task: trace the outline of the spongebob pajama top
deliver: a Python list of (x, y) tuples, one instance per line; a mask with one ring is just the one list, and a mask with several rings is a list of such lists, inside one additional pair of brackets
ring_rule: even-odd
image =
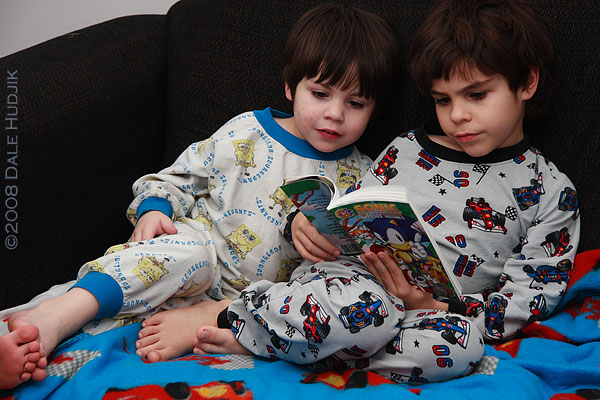
[(169, 167), (158, 173), (141, 177), (133, 186), (135, 197), (128, 211), (128, 217), (134, 224), (145, 211), (158, 210), (173, 217), (178, 234), (165, 235), (146, 241), (114, 246), (102, 257), (86, 264), (80, 269), (78, 285), (91, 291), (99, 300), (101, 307), (98, 318), (116, 316), (115, 320), (144, 317), (160, 309), (186, 306), (207, 297), (202, 293), (216, 299), (227, 297), (237, 298), (247, 285), (258, 280), (286, 281), (298, 263), (299, 256), (291, 244), (282, 237), (286, 219), (293, 205), (279, 188), (286, 178), (308, 174), (334, 176), (341, 190), (345, 190), (357, 182), (370, 165), (370, 160), (352, 145), (330, 153), (323, 153), (283, 129), (273, 118), (286, 118), (291, 116), (268, 108), (264, 110), (241, 114), (225, 124), (207, 140), (193, 144)]
[[(402, 302), (386, 293), (362, 265), (351, 259), (342, 262), (304, 263), (295, 270), (288, 284), (260, 282), (249, 286), (220, 318), (220, 325), (230, 326), (240, 343), (256, 354), (267, 357), (280, 358), (303, 364), (319, 361), (329, 367), (341, 366), (376, 370), (395, 381), (417, 383), (444, 380), (470, 372), (483, 353), (483, 340), (499, 340), (511, 338), (529, 321), (546, 317), (554, 310), (567, 285), (579, 238), (579, 224), (577, 198), (573, 183), (525, 140), (515, 146), (496, 150), (486, 156), (475, 159), (437, 144), (429, 139), (424, 128), (400, 136), (387, 147), (364, 176), (359, 186), (398, 184), (406, 187), (425, 223), (429, 224), (440, 249), (443, 263), (449, 266), (462, 285), (464, 297), (449, 303), (449, 312), (418, 310), (405, 311)], [(410, 243), (414, 238), (403, 238)]]

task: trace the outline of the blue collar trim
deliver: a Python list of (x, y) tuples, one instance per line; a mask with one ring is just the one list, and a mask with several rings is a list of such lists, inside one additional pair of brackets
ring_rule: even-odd
[(326, 161), (343, 159), (351, 155), (354, 149), (354, 145), (350, 145), (330, 153), (321, 152), (316, 149), (306, 141), (295, 136), (286, 130), (277, 123), (274, 118), (291, 118), (292, 115), (267, 107), (265, 110), (255, 110), (254, 114), (258, 121), (269, 135), (283, 146), (289, 151), (303, 157), (313, 159)]

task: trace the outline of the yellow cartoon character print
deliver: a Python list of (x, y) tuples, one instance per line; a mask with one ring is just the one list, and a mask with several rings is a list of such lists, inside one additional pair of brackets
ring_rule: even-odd
[(132, 247), (130, 244), (126, 243), (123, 244), (115, 245), (109, 248), (105, 253), (105, 255), (107, 255), (115, 253)]
[(336, 183), (340, 188), (345, 189), (349, 188), (359, 181), (361, 176), (360, 169), (354, 166), (349, 165), (343, 162), (337, 161), (338, 165), (337, 172), (337, 179)]
[(113, 318), (117, 323), (117, 327), (122, 327), (131, 324), (135, 323), (139, 321), (139, 319), (137, 315), (129, 314), (127, 315), (118, 315)]
[(282, 212), (289, 213), (294, 204), (279, 186), (276, 191), (272, 194), (268, 196), (274, 201), (274, 205), (270, 206), (269, 205), (269, 209), (274, 209), (277, 205), (281, 206), (281, 211), (277, 212), (280, 217), (282, 216)]
[(279, 269), (276, 275), (275, 282), (288, 282), (292, 274), (292, 273), (299, 264), (299, 263), (293, 260), (289, 259), (281, 259), (280, 262)]
[(137, 209), (132, 208), (128, 208), (126, 213), (126, 217), (131, 223), (135, 225), (137, 222)]
[(182, 288), (175, 292), (174, 296), (177, 297), (190, 297), (201, 293), (198, 292), (204, 291), (206, 289), (204, 285), (201, 285), (196, 282), (192, 281), (188, 281)]
[(140, 260), (137, 265), (133, 270), (133, 272), (144, 284), (147, 289), (169, 272), (164, 266), (164, 264), (167, 260), (163, 260), (163, 262), (159, 262), (155, 257), (143, 256)]
[(104, 273), (104, 271), (103, 267), (99, 262), (95, 260), (96, 261), (91, 261), (86, 264), (88, 268), (89, 271)]
[(213, 140), (212, 138), (208, 138), (208, 139), (202, 141), (198, 143), (195, 149), (195, 152), (198, 157), (201, 157), (207, 144), (211, 142)]
[(246, 225), (242, 224), (237, 228), (225, 237), (226, 241), (243, 260), (247, 254), (255, 247), (261, 243), (262, 241), (254, 232), (249, 229)]
[(210, 216), (201, 209), (200, 208), (198, 215), (192, 219), (196, 221), (201, 223), (205, 225), (206, 229), (206, 230), (211, 231), (214, 223)]
[(231, 279), (223, 278), (224, 281), (234, 289), (241, 292), (243, 290), (248, 286), (249, 286), (251, 282), (242, 275), (241, 275), (237, 278)]
[(233, 142), (234, 150), (236, 161), (235, 165), (241, 165), (244, 169), (245, 174), (248, 175), (247, 169), (251, 167), (256, 167), (256, 164), (254, 162), (254, 150), (255, 142), (251, 140), (245, 139), (235, 140)]

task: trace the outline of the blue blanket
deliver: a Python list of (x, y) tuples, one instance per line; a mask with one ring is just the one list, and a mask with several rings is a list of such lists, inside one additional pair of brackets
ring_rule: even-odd
[(282, 361), (270, 361), (247, 356), (230, 355), (204, 356), (189, 355), (172, 361), (150, 364), (135, 355), (134, 345), (140, 325), (133, 324), (95, 336), (80, 334), (63, 343), (56, 350), (48, 369), (48, 378), (41, 382), (29, 382), (10, 392), (0, 392), (0, 399), (176, 399), (180, 398), (199, 399), (323, 399), (363, 399), (367, 396), (374, 398), (419, 399), (564, 399), (600, 399), (600, 250), (579, 254), (568, 289), (556, 313), (548, 320), (530, 324), (523, 331), (522, 337), (496, 346), (486, 345), (485, 353), (474, 374), (447, 382), (415, 386), (393, 383), (371, 372), (352, 370), (344, 372), (317, 372)]

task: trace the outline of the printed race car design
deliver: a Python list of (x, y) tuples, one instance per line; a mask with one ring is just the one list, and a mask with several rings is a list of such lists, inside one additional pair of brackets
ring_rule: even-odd
[(253, 398), (252, 392), (247, 389), (243, 381), (235, 381), (229, 382), (215, 381), (199, 386), (190, 386), (184, 382), (179, 382), (169, 383), (163, 387), (159, 385), (144, 385), (129, 389), (125, 389), (109, 388), (102, 398), (103, 400), (142, 399), (182, 399), (197, 400), (220, 399), (232, 399), (249, 400)]
[(372, 324), (376, 327), (383, 324), (384, 318), (388, 316), (388, 310), (380, 297), (374, 293), (372, 293), (365, 291), (358, 297), (362, 301), (351, 304), (351, 305), (342, 307), (339, 317), (345, 328), (349, 330), (352, 333), (356, 333), (367, 326)]
[(508, 304), (507, 300), (499, 296), (494, 296), (486, 302), (485, 310), (486, 334), (493, 338), (502, 338), (504, 333), (503, 320), (505, 313), (505, 309)]
[(539, 266), (535, 269), (529, 265), (525, 265), (522, 270), (528, 274), (533, 280), (530, 285), (530, 288), (534, 288), (541, 289), (541, 287), (534, 284), (536, 282), (545, 285), (549, 283), (568, 283), (572, 272), (572, 264), (569, 259), (565, 259), (558, 262), (556, 266), (544, 265)]
[(549, 257), (562, 256), (574, 248), (570, 243), (570, 235), (567, 228), (563, 228), (559, 231), (555, 231), (545, 236), (545, 241), (540, 244), (545, 250)]
[(535, 321), (543, 319), (546, 316), (547, 312), (546, 302), (545, 297), (541, 294), (537, 294), (529, 304), (531, 315), (529, 321)]
[(394, 146), (390, 146), (385, 154), (381, 160), (375, 167), (375, 163), (371, 169), (371, 171), (373, 174), (382, 184), (387, 185), (391, 179), (395, 177), (398, 173), (397, 169), (391, 166), (395, 163), (398, 150)]
[(461, 347), (466, 348), (468, 342), (470, 327), (469, 323), (457, 317), (441, 317), (439, 318), (425, 318), (415, 325), (420, 329), (427, 329), (442, 332), (441, 337), (451, 344), (459, 344)]
[(505, 215), (493, 210), (484, 198), (475, 198), (473, 197), (466, 200), (466, 206), (463, 212), (463, 220), (467, 222), (470, 229), (474, 228), (485, 231), (492, 232), (501, 232), (506, 235), (505, 221), (506, 219)]
[(569, 187), (565, 187), (565, 189), (561, 192), (559, 200), (559, 210), (564, 211), (574, 211), (573, 219), (575, 219), (579, 216), (578, 199), (577, 192)]
[(539, 203), (540, 198), (544, 191), (542, 183), (542, 174), (539, 175), (537, 180), (533, 179), (531, 181), (531, 185), (513, 189), (513, 195), (515, 198), (520, 209), (524, 211), (533, 206)]
[(303, 323), (306, 340), (321, 344), (328, 335), (330, 331), (329, 320), (330, 322), (330, 316), (325, 313), (322, 309), (322, 307), (312, 294), (308, 294), (306, 301), (300, 308), (300, 312), (303, 316), (307, 316)]

